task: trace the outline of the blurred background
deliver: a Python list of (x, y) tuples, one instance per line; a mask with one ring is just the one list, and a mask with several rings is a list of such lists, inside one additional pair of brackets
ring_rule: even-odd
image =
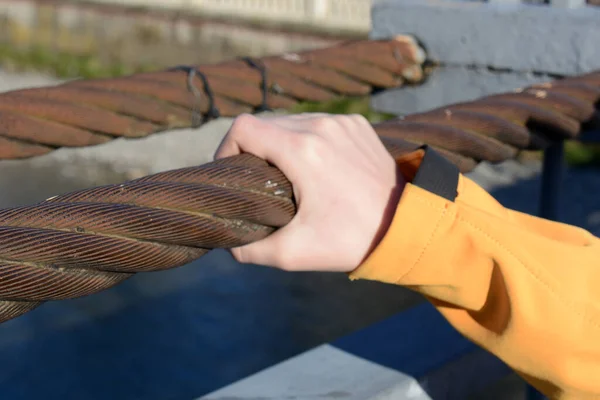
[[(308, 273), (286, 273), (259, 266), (239, 266), (225, 251), (215, 251), (191, 264), (175, 270), (138, 275), (110, 290), (89, 297), (47, 304), (0, 327), (0, 399), (193, 399), (289, 357), (390, 316), (423, 300), (404, 289), (368, 282), (349, 282), (345, 276)], [(0, 91), (53, 84), (65, 79), (117, 76), (181, 64), (208, 63), (243, 56), (257, 56), (327, 46), (341, 40), (369, 37), (371, 0), (0, 0)], [(120, 140), (86, 149), (61, 149), (49, 155), (22, 161), (0, 161), (0, 207), (30, 204), (72, 190), (131, 179), (151, 173), (208, 162), (232, 120), (220, 119), (195, 130), (172, 131), (137, 140)], [(569, 153), (570, 204), (579, 204), (565, 215), (566, 220), (600, 234), (600, 201), (589, 193), (600, 193), (598, 153), (572, 146)], [(473, 176), (508, 207), (534, 213), (538, 204), (531, 201), (539, 190), (539, 158), (533, 157), (507, 167), (483, 166)], [(341, 113), (360, 112), (374, 121), (391, 117), (370, 111), (368, 99), (352, 99), (324, 105), (306, 104), (291, 112), (309, 110)]]

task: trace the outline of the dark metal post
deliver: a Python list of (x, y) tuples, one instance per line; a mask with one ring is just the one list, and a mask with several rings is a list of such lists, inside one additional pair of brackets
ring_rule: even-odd
[[(543, 218), (558, 221), (560, 220), (560, 197), (562, 184), (564, 173), (564, 141), (559, 141), (544, 151), (543, 165), (541, 181), (541, 190), (539, 208), (539, 215)], [(526, 400), (546, 400), (546, 397), (531, 386), (527, 385)]]
[(560, 220), (560, 197), (564, 171), (564, 142), (560, 141), (550, 146), (544, 153), (543, 167), (541, 180), (541, 190), (539, 215), (543, 218), (558, 221)]

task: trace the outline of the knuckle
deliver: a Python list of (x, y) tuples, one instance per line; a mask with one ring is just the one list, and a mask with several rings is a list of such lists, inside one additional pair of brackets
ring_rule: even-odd
[(335, 123), (335, 127), (333, 127), (332, 131), (335, 132), (343, 132), (347, 127), (349, 123), (350, 119), (348, 115), (341, 114), (343, 115), (336, 115), (332, 117), (333, 122)]
[(241, 114), (235, 118), (229, 130), (229, 135), (238, 135), (245, 130), (243, 129), (255, 121), (255, 117), (249, 114), (245, 113), (246, 114)]
[(335, 117), (329, 116), (317, 118), (313, 121), (313, 125), (312, 127), (314, 131), (321, 133), (331, 133), (336, 129), (338, 125)]
[(340, 123), (343, 127), (344, 132), (348, 134), (355, 133), (359, 130), (361, 130), (370, 125), (366, 119), (360, 114), (355, 113), (353, 114), (344, 115), (342, 120), (340, 120)]
[(328, 146), (325, 140), (321, 136), (310, 134), (300, 136), (302, 139), (298, 151), (299, 154), (305, 162), (312, 164), (321, 164), (327, 155)]
[(358, 113), (355, 113), (348, 115), (349, 119), (354, 123), (360, 125), (370, 125), (369, 121), (367, 119), (364, 115)]
[(334, 137), (345, 136), (365, 127), (370, 125), (366, 118), (360, 114), (339, 114), (320, 119), (315, 123), (319, 124), (316, 129), (317, 132), (322, 135), (328, 137)]

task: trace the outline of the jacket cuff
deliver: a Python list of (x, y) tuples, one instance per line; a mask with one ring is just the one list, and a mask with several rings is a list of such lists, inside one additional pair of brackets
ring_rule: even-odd
[(446, 213), (448, 207), (457, 198), (460, 173), (456, 166), (427, 146), (423, 147), (396, 160), (401, 172), (407, 181), (388, 231), (378, 245), (360, 266), (349, 274), (351, 280), (360, 279), (375, 280), (387, 283), (397, 283), (417, 264), (429, 245)]

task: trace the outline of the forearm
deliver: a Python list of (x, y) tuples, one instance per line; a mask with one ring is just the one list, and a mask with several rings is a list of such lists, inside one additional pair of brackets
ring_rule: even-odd
[[(350, 275), (354, 279), (371, 279), (410, 287), (426, 296), (458, 331), (498, 356), (552, 398), (600, 398), (600, 289), (600, 240), (582, 229), (537, 218), (506, 209), (472, 181), (456, 172), (459, 178), (452, 199), (447, 184), (423, 175), (425, 164), (420, 162), (420, 155), (413, 155), (398, 161), (408, 180), (387, 233), (365, 262)], [(444, 196), (434, 194), (438, 187)]]

